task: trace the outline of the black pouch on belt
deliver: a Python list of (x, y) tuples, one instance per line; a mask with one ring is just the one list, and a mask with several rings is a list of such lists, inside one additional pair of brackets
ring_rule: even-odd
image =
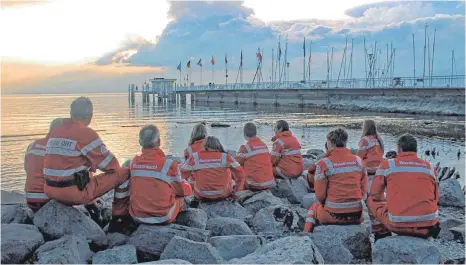
[(77, 172), (74, 174), (74, 178), (77, 186), (80, 191), (84, 190), (84, 189), (90, 181), (89, 172), (90, 171), (84, 170), (82, 171)]

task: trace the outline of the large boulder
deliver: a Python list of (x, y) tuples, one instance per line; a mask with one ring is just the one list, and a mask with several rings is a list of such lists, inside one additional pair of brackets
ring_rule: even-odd
[(368, 260), (371, 256), (371, 249), (370, 234), (366, 229), (364, 225), (323, 225), (314, 227), (314, 231), (311, 236), (315, 242), (322, 240), (322, 238), (328, 238), (327, 235), (329, 235), (337, 240), (340, 240), (353, 256), (357, 259), (364, 259)]
[(193, 241), (182, 237), (175, 236), (169, 243), (165, 248), (160, 257), (162, 259), (180, 259), (188, 261), (194, 264), (220, 264), (224, 263), (224, 261), (218, 252), (214, 247), (208, 243), (200, 242)]
[(138, 263), (139, 264), (193, 264), (189, 262), (184, 260), (178, 259), (163, 259), (165, 260), (152, 261), (148, 262)]
[(440, 264), (465, 264), (465, 247), (464, 243), (459, 243), (455, 241), (450, 241), (434, 240), (432, 243), (439, 249), (440, 253)]
[(398, 264), (402, 263), (415, 264), (439, 264), (440, 260), (440, 253), (438, 248), (432, 243), (427, 240), (419, 238), (403, 236), (391, 236), (378, 240), (374, 245), (372, 253), (372, 262), (375, 264)]
[(317, 247), (323, 258), (326, 264), (350, 264), (354, 257), (351, 253), (346, 247), (344, 243), (340, 237), (336, 236), (336, 237), (330, 234), (326, 233), (318, 233), (320, 234), (312, 236), (312, 238), (314, 243)]
[(201, 229), (205, 229), (207, 220), (207, 214), (204, 210), (200, 209), (192, 208), (188, 208), (183, 211), (179, 213), (176, 219), (176, 223), (182, 225)]
[(257, 213), (260, 209), (273, 205), (283, 204), (282, 203), (282, 202), (279, 198), (274, 196), (270, 191), (263, 191), (258, 193), (257, 193), (252, 196), (244, 201), (242, 204), (243, 206), (249, 213), (253, 214)]
[(136, 248), (132, 245), (125, 245), (121, 246), (118, 246), (114, 248), (98, 252), (92, 257), (92, 263), (95, 264), (133, 264), (138, 263), (136, 252)]
[(316, 197), (315, 193), (309, 193), (302, 197), (301, 204), (303, 208), (308, 209), (309, 209), (312, 204), (318, 201)]
[(301, 202), (303, 196), (309, 193), (309, 187), (307, 181), (302, 177), (294, 179), (281, 179), (277, 181), (277, 185), (271, 189), (272, 194), (280, 198), (286, 198), (290, 203), (297, 204)]
[(449, 241), (454, 240), (455, 236), (453, 234), (450, 230), (452, 228), (457, 227), (463, 224), (464, 224), (464, 220), (462, 220), (447, 218), (449, 219), (440, 220), (440, 222), (439, 222), (441, 230), (438, 236), (438, 239), (444, 241)]
[(324, 260), (316, 246), (311, 238), (304, 236), (300, 237), (296, 236), (291, 236), (279, 239), (263, 246), (254, 252), (242, 258), (230, 260), (230, 263), (237, 264), (323, 264)]
[(123, 234), (119, 233), (108, 233), (107, 236), (108, 244), (108, 248), (112, 248), (116, 246), (118, 246), (125, 245), (129, 238), (129, 237)]
[(188, 227), (175, 224), (171, 224), (166, 226), (162, 226), (140, 225), (136, 231), (132, 234), (127, 243), (135, 246), (138, 253), (139, 260), (146, 261), (157, 259), (174, 236), (178, 236), (200, 242), (206, 242), (212, 232), (206, 230)]
[(34, 257), (35, 263), (44, 264), (87, 264), (88, 261), (93, 254), (89, 247), (87, 240), (83, 235), (68, 235), (56, 240), (47, 242), (36, 250), (34, 254), (35, 258)]
[(54, 200), (51, 200), (34, 215), (34, 223), (44, 235), (47, 241), (60, 238), (66, 235), (79, 234), (84, 235), (87, 239), (91, 241), (91, 246), (95, 249), (104, 249), (107, 245), (107, 238), (103, 230), (91, 219), (76, 209), (72, 207), (64, 205)]
[(250, 229), (245, 222), (237, 219), (224, 217), (219, 217), (213, 218), (207, 221), (206, 229), (211, 231), (213, 236), (218, 236), (239, 235), (253, 235), (253, 233)]
[(1, 206), (1, 224), (15, 223), (32, 224), (33, 212), (26, 204), (22, 203), (18, 204), (4, 205)]
[(14, 191), (9, 191), (1, 190), (1, 204), (3, 205), (7, 205), (24, 203), (26, 202), (25, 198), (25, 194), (23, 193), (18, 192)]
[(465, 224), (463, 223), (462, 225), (455, 227), (449, 229), (449, 231), (453, 234), (454, 238), (454, 240), (456, 240), (461, 243), (465, 243), (464, 237), (465, 231)]
[(212, 246), (216, 248), (220, 255), (223, 259), (228, 260), (235, 258), (241, 258), (251, 253), (260, 248), (265, 240), (259, 236), (253, 235), (236, 235), (232, 236), (218, 236), (210, 238), (209, 242)]
[(465, 205), (465, 196), (462, 191), (460, 183), (455, 179), (448, 179), (448, 180), (440, 182), (440, 196), (439, 205), (444, 206), (464, 207)]
[(20, 224), (1, 224), (1, 263), (22, 263), (31, 256), (35, 249), (37, 249), (40, 245), (44, 244), (44, 240), (43, 235), (39, 232), (38, 228), (32, 225)]
[(227, 217), (234, 218), (242, 220), (246, 220), (250, 215), (246, 209), (241, 206), (238, 202), (233, 202), (229, 200), (223, 200), (215, 202), (201, 202), (199, 205), (199, 209), (204, 209), (207, 214), (208, 218), (223, 217)]
[(257, 233), (282, 233), (286, 232), (299, 231), (301, 230), (298, 224), (302, 218), (297, 211), (286, 205), (274, 205), (263, 209), (259, 210), (249, 222), (250, 227)]

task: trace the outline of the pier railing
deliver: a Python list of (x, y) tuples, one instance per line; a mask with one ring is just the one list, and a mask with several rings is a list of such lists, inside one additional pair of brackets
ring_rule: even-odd
[(438, 76), (426, 77), (426, 79), (409, 77), (398, 77), (390, 79), (386, 78), (356, 79), (326, 80), (297, 81), (275, 82), (265, 82), (250, 84), (242, 83), (244, 84), (212, 84), (192, 86), (177, 86), (176, 91), (181, 92), (200, 91), (223, 90), (249, 90), (272, 89), (329, 89), (340, 88), (349, 89), (372, 88), (421, 88), (465, 88), (465, 75), (456, 75), (452, 76)]

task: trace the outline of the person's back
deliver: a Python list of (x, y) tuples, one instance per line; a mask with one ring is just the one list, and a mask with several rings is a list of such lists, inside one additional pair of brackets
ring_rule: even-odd
[(365, 165), (367, 171), (369, 175), (374, 175), (383, 159), (384, 152), (384, 148), (382, 140), (378, 133), (374, 120), (365, 120), (363, 124), (362, 136), (359, 142), (359, 148), (357, 154), (363, 161)]
[(205, 143), (205, 139), (200, 139), (202, 140), (198, 140), (188, 146), (184, 151), (184, 156), (185, 160), (189, 159), (190, 156), (195, 153), (203, 149), (203, 147)]
[(26, 201), (29, 207), (35, 212), (41, 208), (49, 199), (47, 195), (44, 192), (44, 186), (43, 163), (46, 150), (47, 138), (42, 138), (35, 141), (29, 145), (27, 150), (25, 154), (24, 163), (24, 167), (26, 172), (25, 193), (26, 197)]
[(272, 157), (272, 163), (274, 166), (273, 170), (276, 177), (289, 178), (295, 178), (300, 177), (304, 170), (304, 166), (301, 151), (301, 146), (296, 138), (289, 129), (288, 123), (281, 120), (277, 122), (275, 130), (276, 134), (271, 140), (274, 141), (272, 151), (271, 153)]
[(207, 130), (204, 124), (200, 123), (197, 123), (193, 128), (193, 130), (191, 134), (188, 147), (184, 150), (184, 156), (185, 160), (189, 159), (189, 158), (192, 154), (197, 152), (203, 149), (207, 135)]

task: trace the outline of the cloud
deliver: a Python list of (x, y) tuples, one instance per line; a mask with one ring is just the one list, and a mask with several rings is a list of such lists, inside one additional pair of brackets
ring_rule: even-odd
[(1, 3), (1, 8), (13, 8), (25, 6), (30, 5), (44, 4), (52, 1), (50, 0), (2, 0)]

